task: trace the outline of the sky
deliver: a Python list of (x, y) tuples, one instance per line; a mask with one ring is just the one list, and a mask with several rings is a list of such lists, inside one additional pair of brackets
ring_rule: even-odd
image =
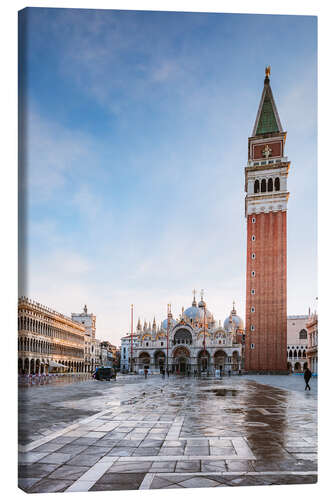
[(288, 132), (285, 151), (291, 163), (288, 181), (288, 314), (305, 314), (314, 307), (317, 294), (317, 23), (315, 17), (302, 16), (218, 14), (29, 8), (20, 13), (20, 58), (19, 77), (21, 139), (19, 192), (24, 210), (21, 214), (21, 283), (19, 292), (66, 315), (81, 311), (84, 305), (97, 316), (96, 337), (116, 343), (130, 330), (130, 304), (134, 303), (134, 320), (161, 321), (166, 317), (167, 304), (171, 302), (174, 318), (192, 303), (192, 288), (203, 289), (208, 308), (219, 321), (228, 316), (234, 299), (238, 313), (245, 317), (246, 227), (244, 213), (244, 169), (246, 165), (248, 139), (252, 131), (263, 87), (266, 65), (271, 64), (271, 86), (283, 128)]

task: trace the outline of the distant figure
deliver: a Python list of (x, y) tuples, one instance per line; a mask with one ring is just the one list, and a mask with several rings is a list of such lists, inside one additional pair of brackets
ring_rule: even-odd
[(165, 370), (163, 367), (162, 372), (162, 377), (164, 380), (165, 376)]
[(167, 373), (167, 377), (169, 377), (169, 368), (167, 368), (166, 373)]
[(219, 371), (220, 373), (219, 374), (221, 379), (222, 377), (222, 369), (221, 367)]
[(147, 379), (148, 371), (147, 367), (146, 369), (145, 367), (144, 372), (145, 379)]
[(310, 391), (311, 389), (309, 385), (309, 382), (312, 376), (312, 372), (308, 369), (310, 368), (306, 368), (305, 372), (304, 373), (304, 379), (306, 384), (305, 389), (306, 391), (307, 387)]
[(228, 371), (228, 376), (231, 376), (231, 370)]

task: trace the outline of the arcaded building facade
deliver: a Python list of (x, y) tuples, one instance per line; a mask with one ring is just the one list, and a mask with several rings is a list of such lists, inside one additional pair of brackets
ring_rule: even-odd
[[(174, 319), (170, 310), (167, 317), (158, 328), (155, 321), (150, 326), (145, 322), (143, 327), (139, 319), (135, 335), (135, 341), (133, 347), (134, 369), (139, 372), (146, 368), (152, 372), (158, 372), (168, 367), (170, 372), (179, 374), (210, 373), (238, 373), (243, 367), (243, 351), (244, 329), (243, 320), (238, 316), (234, 306), (223, 324), (216, 321), (213, 315), (208, 309), (202, 295), (198, 304), (194, 294), (192, 305), (181, 312), (178, 320)], [(122, 338), (122, 366), (130, 367), (129, 359), (130, 353), (130, 335)]]
[(18, 368), (19, 374), (41, 374), (48, 373), (52, 371), (79, 372), (83, 372), (84, 362), (84, 338), (85, 330), (83, 326), (74, 321), (70, 318), (26, 297), (21, 297), (18, 303)]
[(308, 315), (292, 315), (287, 317), (287, 366), (289, 371), (297, 373), (303, 372), (308, 365), (307, 357), (308, 339), (307, 323), (309, 318)]

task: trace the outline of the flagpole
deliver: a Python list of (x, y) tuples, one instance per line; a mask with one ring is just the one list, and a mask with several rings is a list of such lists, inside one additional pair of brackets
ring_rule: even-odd
[(168, 372), (169, 367), (168, 366), (168, 358), (169, 340), (169, 316), (170, 304), (168, 304), (167, 307), (167, 358), (166, 367)]
[(133, 304), (131, 304), (131, 373), (133, 373)]
[(206, 355), (206, 307), (204, 304), (204, 355)]

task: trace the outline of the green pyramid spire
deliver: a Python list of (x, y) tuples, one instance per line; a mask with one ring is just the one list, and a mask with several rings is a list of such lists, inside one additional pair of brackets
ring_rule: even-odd
[(268, 91), (266, 93), (260, 115), (256, 132), (256, 135), (275, 132), (279, 132), (279, 127), (278, 127), (271, 100)]
[(270, 67), (268, 66), (265, 71), (266, 71), (266, 77), (264, 83), (264, 87), (253, 133), (253, 137), (254, 136), (260, 135), (268, 133), (277, 133), (282, 131), (282, 128), (278, 114), (270, 85), (270, 81), (269, 77), (270, 73)]

